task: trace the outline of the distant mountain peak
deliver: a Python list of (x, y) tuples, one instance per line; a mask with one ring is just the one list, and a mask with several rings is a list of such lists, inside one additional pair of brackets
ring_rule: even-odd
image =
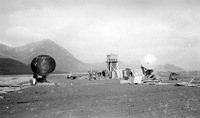
[(49, 39), (45, 39), (38, 41), (27, 44), (27, 46), (32, 46), (30, 45), (37, 46), (38, 46), (46, 44), (56, 44), (56, 43)]
[(42, 40), (30, 43), (26, 45), (14, 48), (17, 49), (15, 50), (19, 52), (20, 51), (32, 50), (37, 49), (42, 49), (40, 48), (45, 49), (50, 49), (56, 47), (62, 47), (60, 46), (51, 40), (49, 39), (46, 39)]
[(50, 39), (44, 39), (40, 41), (47, 42), (54, 42)]
[(56, 43), (49, 39), (44, 39), (40, 41), (37, 42), (40, 42), (42, 44), (47, 43), (51, 43), (55, 44)]
[(161, 65), (155, 68), (155, 71), (159, 72), (157, 71), (165, 72), (169, 71), (176, 72), (185, 70), (172, 64), (164, 64), (166, 65)]

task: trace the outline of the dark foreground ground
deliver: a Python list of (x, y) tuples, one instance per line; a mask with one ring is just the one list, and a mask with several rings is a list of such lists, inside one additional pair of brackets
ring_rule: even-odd
[(52, 82), (60, 83), (59, 85), (47, 86), (40, 86), (32, 87), (10, 93), (0, 95), (4, 97), (0, 101), (0, 118), (133, 118), (137, 117), (144, 118), (154, 118), (158, 117), (175, 118), (188, 117), (186, 118), (195, 117), (200, 117), (200, 88), (198, 87), (175, 86), (171, 85), (139, 85), (119, 84), (119, 80), (98, 80), (94, 81), (84, 80), (68, 80), (65, 78), (57, 76), (51, 76), (48, 80)]

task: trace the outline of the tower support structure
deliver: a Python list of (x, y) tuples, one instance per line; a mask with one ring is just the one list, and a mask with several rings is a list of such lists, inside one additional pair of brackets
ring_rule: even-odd
[(108, 55), (107, 56), (107, 62), (106, 60), (107, 65), (107, 69), (110, 74), (112, 74), (110, 73), (114, 70), (117, 70), (118, 68), (118, 59), (116, 54), (112, 54), (112, 53)]

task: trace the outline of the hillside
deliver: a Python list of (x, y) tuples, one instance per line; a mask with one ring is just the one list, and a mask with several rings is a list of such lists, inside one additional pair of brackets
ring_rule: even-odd
[[(1, 73), (26, 73), (30, 71), (30, 69), (29, 65), (33, 59), (34, 58), (39, 55), (46, 54), (44, 55), (49, 55), (55, 59), (56, 63), (56, 68), (55, 72), (78, 72), (87, 71), (91, 70), (91, 68), (94, 70), (102, 70), (107, 68), (107, 64), (105, 62), (99, 63), (90, 64), (88, 63), (84, 63), (76, 58), (64, 48), (52, 41), (47, 39), (48, 40), (44, 40), (36, 42), (35, 42), (22, 46), (13, 48), (2, 44), (0, 44), (0, 55), (1, 63), (0, 61), (1, 69)], [(176, 72), (179, 71), (183, 71), (183, 69), (170, 64), (165, 64), (167, 65), (161, 65), (154, 69), (157, 72), (163, 72), (172, 71)], [(119, 61), (119, 69), (123, 69), (128, 68), (135, 69), (141, 67), (137, 64), (131, 63), (132, 64)]]
[[(91, 69), (92, 66), (95, 69), (101, 69), (99, 66), (82, 62), (74, 57), (73, 56), (72, 54), (67, 51), (67, 50), (56, 43), (52, 41), (47, 39), (48, 40), (44, 40), (36, 42), (35, 42), (22, 46), (13, 48), (2, 44), (0, 44), (0, 58), (9, 58), (15, 60), (16, 63), (18, 61), (22, 63), (22, 64), (29, 65), (34, 58), (39, 55), (46, 54), (44, 55), (49, 55), (55, 59), (56, 63), (56, 70), (54, 71), (61, 72), (78, 72), (87, 71)], [(11, 63), (14, 64), (14, 63), (15, 62)], [(22, 68), (21, 70), (23, 70)]]
[(1, 75), (8, 74), (31, 74), (32, 72), (30, 66), (29, 66), (25, 64), (20, 62), (13, 59), (7, 58), (0, 58), (0, 73)]
[(3, 44), (0, 44), (0, 58), (11, 58), (15, 55), (13, 55), (14, 51), (14, 48), (7, 46)]
[[(14, 61), (12, 62), (14, 68), (15, 66), (14, 62), (21, 62), (22, 65), (30, 65), (31, 61), (36, 57), (39, 55), (44, 55), (42, 54), (49, 55), (55, 59), (56, 63), (56, 67), (55, 71), (58, 72), (85, 72), (91, 70), (91, 68), (94, 70), (102, 70), (107, 68), (107, 64), (105, 62), (99, 63), (89, 64), (91, 63), (85, 63), (77, 59), (69, 52), (67, 50), (56, 43), (50, 40), (46, 39), (46, 40), (39, 41), (37, 42), (33, 42), (23, 46), (13, 48), (2, 44), (0, 44), (0, 58), (9, 58), (16, 61)], [(134, 69), (139, 67), (137, 64), (131, 63), (132, 64), (119, 61), (119, 69), (131, 68)], [(18, 69), (20, 70), (24, 70), (23, 68), (21, 69), (19, 68), (24, 66), (19, 66)], [(5, 64), (4, 62), (4, 66), (6, 66)]]
[(176, 72), (183, 71), (185, 70), (181, 68), (173, 65), (171, 64), (167, 64), (165, 65), (161, 65), (155, 68), (155, 71), (158, 72), (169, 72), (167, 71)]
[(31, 64), (29, 63), (33, 60), (32, 59), (39, 55), (46, 54), (44, 55), (49, 55), (55, 59), (56, 63), (56, 70), (61, 71), (68, 72), (70, 71), (75, 72), (86, 71), (90, 69), (90, 64), (88, 64), (84, 63), (77, 59), (65, 49), (59, 45), (54, 42), (50, 40), (42, 40), (42, 41), (31, 43), (27, 45), (20, 47), (15, 48), (15, 52), (19, 54), (19, 55), (16, 56), (16, 60), (17, 59), (22, 62), (26, 64)]

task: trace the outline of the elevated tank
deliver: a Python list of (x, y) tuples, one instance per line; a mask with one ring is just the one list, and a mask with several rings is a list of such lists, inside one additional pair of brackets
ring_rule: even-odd
[(31, 68), (34, 74), (36, 74), (44, 77), (48, 75), (50, 73), (54, 71), (56, 66), (56, 63), (54, 59), (48, 55), (40, 55), (36, 57), (32, 60), (31, 64)]

